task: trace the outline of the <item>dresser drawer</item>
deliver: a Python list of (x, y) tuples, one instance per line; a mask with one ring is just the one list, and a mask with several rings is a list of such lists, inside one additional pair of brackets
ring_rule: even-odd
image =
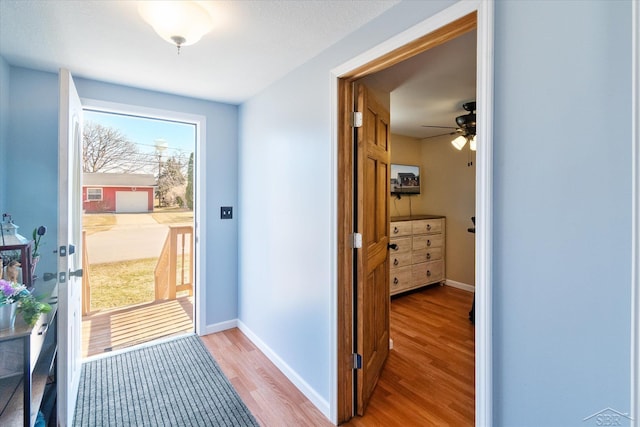
[(443, 280), (444, 272), (444, 265), (443, 261), (436, 261), (434, 262), (430, 262), (414, 265), (412, 267), (412, 279), (414, 287), (419, 285), (437, 282)]
[(389, 258), (390, 267), (392, 270), (396, 268), (401, 267), (407, 266), (412, 264), (412, 253), (410, 252), (395, 253), (392, 249)]
[(390, 237), (392, 238), (395, 236), (407, 236), (412, 234), (412, 221), (400, 221), (396, 222), (390, 222)]
[(428, 247), (430, 248), (414, 251), (412, 253), (412, 263), (414, 264), (434, 261), (441, 260), (443, 256), (443, 249), (440, 247)]
[(443, 229), (443, 219), (428, 219), (426, 220), (416, 220), (412, 221), (412, 233), (416, 234), (442, 233)]
[(412, 271), (412, 266), (407, 266), (390, 270), (389, 283), (390, 281), (390, 292), (393, 293), (411, 287), (413, 282)]
[(442, 234), (437, 234), (435, 235), (425, 235), (413, 236), (412, 241), (412, 250), (416, 251), (433, 248), (442, 248), (444, 245), (444, 238)]
[(404, 253), (410, 253), (412, 249), (412, 237), (402, 237), (400, 238), (391, 238), (389, 243), (397, 245), (397, 249), (389, 249), (390, 256), (397, 254)]

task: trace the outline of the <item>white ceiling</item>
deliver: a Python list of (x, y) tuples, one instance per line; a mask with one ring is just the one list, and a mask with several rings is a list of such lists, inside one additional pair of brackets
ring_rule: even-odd
[[(216, 101), (238, 104), (255, 95), (272, 83), (396, 4), (400, 0), (380, 0), (290, 1), (284, 0), (198, 1), (215, 16), (216, 27), (194, 45), (183, 47), (179, 56), (176, 48), (160, 38), (137, 13), (137, 1), (72, 0), (0, 0), (0, 55), (11, 65), (53, 72), (62, 67), (68, 68), (75, 76), (146, 89)], [(453, 126), (455, 116), (462, 114), (461, 103), (475, 98), (475, 31), (369, 78), (392, 93), (392, 132), (418, 137), (434, 134), (433, 130), (421, 128), (421, 124)]]
[[(387, 69), (366, 78), (367, 85), (383, 92), (390, 92), (391, 132), (420, 139), (455, 131), (455, 117), (467, 113), (462, 107), (463, 103), (476, 100), (476, 31), (472, 31)], [(449, 126), (453, 129), (427, 128), (422, 125), (439, 126)]]

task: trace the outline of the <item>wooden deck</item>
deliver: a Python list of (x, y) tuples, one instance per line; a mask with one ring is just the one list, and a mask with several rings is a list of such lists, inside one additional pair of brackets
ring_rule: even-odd
[(184, 296), (173, 300), (163, 300), (115, 309), (102, 311), (83, 316), (82, 325), (82, 357), (92, 356), (165, 337), (182, 334), (193, 331), (193, 297)]

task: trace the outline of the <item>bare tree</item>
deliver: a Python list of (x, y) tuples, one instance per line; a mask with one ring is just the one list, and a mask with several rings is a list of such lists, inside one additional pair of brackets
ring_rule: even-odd
[(125, 137), (119, 130), (104, 126), (90, 121), (85, 123), (83, 134), (83, 172), (97, 173), (96, 172), (106, 173), (110, 172), (115, 173), (126, 173), (137, 172), (144, 169), (148, 169), (150, 163), (143, 153), (140, 153), (136, 145)]
[(163, 206), (167, 204), (173, 204), (173, 200), (168, 200), (167, 198), (172, 189), (182, 186), (187, 182), (182, 171), (183, 167), (178, 157), (174, 156), (168, 159), (162, 166), (158, 181), (157, 194), (159, 200), (159, 204)]

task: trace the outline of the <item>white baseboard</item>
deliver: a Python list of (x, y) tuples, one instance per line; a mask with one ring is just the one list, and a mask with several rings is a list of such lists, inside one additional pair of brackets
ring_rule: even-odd
[(464, 283), (451, 280), (450, 279), (446, 279), (445, 281), (445, 285), (464, 290), (470, 292), (475, 292), (475, 286)]
[(206, 335), (219, 332), (230, 329), (238, 327), (238, 320), (236, 319), (226, 321), (217, 323), (206, 326), (205, 330), (203, 335)]
[(329, 421), (330, 419), (330, 404), (321, 396), (305, 381), (265, 343), (255, 334), (241, 321), (237, 320), (238, 327), (249, 339), (255, 345), (263, 352), (267, 357), (311, 402)]

